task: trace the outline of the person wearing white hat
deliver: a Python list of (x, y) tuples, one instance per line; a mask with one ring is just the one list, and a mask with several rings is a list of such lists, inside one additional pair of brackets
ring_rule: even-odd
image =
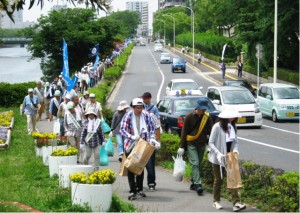
[(57, 114), (59, 119), (60, 125), (60, 136), (64, 136), (64, 118), (65, 114), (68, 109), (67, 108), (67, 104), (71, 99), (70, 94), (66, 94), (65, 98), (64, 96), (64, 100), (59, 106), (58, 112)]
[(104, 141), (104, 135), (101, 126), (101, 120), (97, 118), (97, 116), (94, 109), (93, 108), (89, 108), (85, 114), (86, 118), (84, 121), (81, 134), (80, 141), (80, 146), (83, 147), (84, 155), (83, 160), (85, 165), (88, 165), (91, 156), (93, 152), (94, 158), (94, 166), (95, 170), (98, 170), (99, 166), (99, 156), (100, 148)]
[(99, 119), (103, 120), (102, 108), (100, 103), (96, 101), (96, 97), (95, 94), (91, 93), (89, 96), (90, 100), (86, 105), (86, 110), (88, 110), (91, 106), (94, 109), (96, 114)]
[(27, 117), (27, 127), (28, 133), (29, 135), (36, 131), (36, 117), (39, 101), (38, 97), (37, 96), (33, 94), (33, 90), (34, 89), (30, 88), (28, 90), (28, 95), (24, 97), (22, 108), (22, 114), (24, 114), (25, 113)]
[[(63, 99), (61, 97), (61, 92), (58, 90), (57, 89), (54, 93), (54, 97), (52, 98), (50, 102), (49, 113), (49, 119), (50, 123), (54, 118), (56, 121), (57, 115), (57, 111), (58, 113), (59, 106), (63, 101)], [(54, 132), (57, 133), (59, 132)]]
[(38, 81), (37, 83), (37, 87), (35, 87), (33, 91), (34, 95), (36, 95), (39, 99), (39, 105), (37, 113), (36, 121), (37, 119), (37, 121), (41, 119), (42, 114), (44, 111), (44, 88), (42, 86), (42, 81)]
[(51, 83), (47, 82), (46, 81), (44, 91), (45, 111), (46, 115), (46, 119), (49, 119), (49, 114), (50, 102), (53, 97), (55, 91), (54, 87), (50, 86), (50, 84)]
[[(141, 138), (149, 142), (149, 143), (157, 145), (157, 150), (160, 146), (160, 143), (156, 141), (156, 137), (154, 132), (155, 128), (151, 120), (150, 114), (144, 110), (144, 104), (142, 98), (134, 98), (131, 103), (132, 110), (126, 113), (122, 119), (120, 125), (120, 131), (119, 131), (124, 138), (124, 147), (125, 155), (128, 156), (131, 152), (133, 147), (137, 141)], [(135, 176), (132, 172), (128, 171), (128, 179), (130, 190), (130, 194), (128, 197), (129, 200), (133, 200), (139, 197), (144, 197), (146, 196), (143, 191), (143, 187), (144, 171), (139, 175)]]
[[(226, 167), (226, 154), (229, 152), (234, 152), (238, 153), (238, 142), (237, 137), (236, 118), (241, 117), (240, 113), (235, 110), (226, 109), (219, 114), (220, 121), (214, 124), (210, 135), (208, 151), (209, 151), (208, 158), (213, 166), (214, 181), (213, 188), (213, 206), (217, 209), (221, 209), (223, 208), (220, 203), (220, 199), (222, 180), (222, 167)], [(240, 198), (238, 194), (238, 189), (231, 189), (230, 188), (233, 202), (233, 211), (236, 212), (245, 209), (246, 205), (240, 203)]]
[(111, 123), (111, 131), (109, 134), (110, 137), (115, 136), (117, 141), (117, 149), (119, 156), (119, 160), (121, 163), (122, 159), (122, 156), (124, 152), (124, 140), (122, 136), (119, 131), (120, 129), (120, 124), (122, 119), (126, 112), (126, 111), (130, 106), (128, 105), (126, 100), (125, 100), (120, 101), (120, 102), (116, 112), (114, 114)]
[(82, 97), (80, 97), (79, 102), (82, 106), (85, 111), (86, 109), (86, 105), (90, 100), (89, 96), (89, 92), (87, 91), (84, 92)]
[(80, 138), (82, 127), (82, 115), (78, 110), (74, 108), (74, 103), (71, 101), (70, 100), (67, 104), (67, 109), (64, 118), (64, 124), (65, 136), (67, 136), (69, 145), (70, 145), (78, 149), (77, 159), (77, 163), (79, 163), (79, 159), (80, 151), (79, 153), (80, 147)]

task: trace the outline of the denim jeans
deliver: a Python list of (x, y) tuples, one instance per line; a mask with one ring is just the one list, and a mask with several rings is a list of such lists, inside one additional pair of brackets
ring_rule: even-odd
[(156, 181), (155, 168), (155, 161), (156, 151), (154, 151), (149, 160), (147, 164), (146, 163), (147, 175), (147, 183), (149, 187), (149, 184), (154, 184), (155, 187), (156, 184), (155, 179)]
[(117, 143), (117, 147), (118, 155), (123, 155), (124, 151), (124, 143), (123, 136), (120, 134), (115, 134), (116, 139)]
[(62, 118), (59, 118), (60, 126), (60, 136), (64, 136), (65, 131), (64, 130), (64, 117), (60, 117)]

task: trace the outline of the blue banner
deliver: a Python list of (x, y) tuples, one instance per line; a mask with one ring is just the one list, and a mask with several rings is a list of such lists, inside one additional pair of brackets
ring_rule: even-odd
[(69, 78), (69, 72), (68, 57), (68, 49), (66, 41), (63, 38), (63, 70), (62, 72), (64, 76)]
[(73, 76), (72, 79), (71, 79), (63, 74), (63, 78), (65, 79), (67, 86), (67, 91), (71, 91), (74, 87), (78, 81), (78, 77), (77, 76)]
[(94, 64), (94, 72), (96, 72), (98, 61), (99, 63), (100, 58), (97, 54)]
[(95, 56), (99, 54), (99, 44), (96, 45), (92, 48), (91, 48), (90, 52), (89, 57), (91, 57)]

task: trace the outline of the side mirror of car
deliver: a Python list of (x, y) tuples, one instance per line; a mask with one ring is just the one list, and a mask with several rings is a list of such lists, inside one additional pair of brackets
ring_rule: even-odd
[(213, 100), (212, 103), (216, 105), (220, 105), (220, 101), (218, 100)]
[(271, 95), (267, 95), (266, 98), (270, 100), (272, 100), (272, 96)]

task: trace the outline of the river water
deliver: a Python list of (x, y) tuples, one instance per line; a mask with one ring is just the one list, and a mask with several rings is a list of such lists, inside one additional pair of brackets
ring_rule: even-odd
[(22, 48), (18, 46), (14, 46), (12, 47), (6, 47), (0, 48), (0, 82), (17, 83), (40, 80), (43, 75), (40, 66), (40, 60), (39, 58), (29, 61), (31, 54), (26, 48)]

